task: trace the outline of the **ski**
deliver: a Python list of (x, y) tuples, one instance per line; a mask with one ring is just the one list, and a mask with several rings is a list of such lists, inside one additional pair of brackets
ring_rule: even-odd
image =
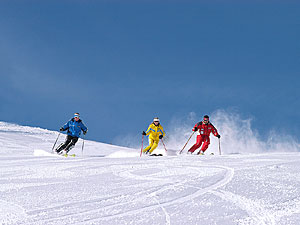
[(59, 156), (70, 157), (76, 157), (76, 155), (74, 154), (63, 154)]
[[(203, 153), (198, 153), (200, 154), (196, 154), (199, 155), (206, 155)], [(210, 153), (209, 155), (214, 155), (214, 153)]]
[(60, 154), (56, 152), (52, 152), (53, 156), (54, 155), (65, 157), (76, 157), (76, 154), (70, 154), (64, 153), (66, 154)]
[(40, 149), (34, 149), (34, 153), (32, 153), (36, 156), (44, 156), (59, 157), (75, 157), (78, 155), (72, 154), (58, 154), (55, 152), (51, 152)]
[(64, 154), (59, 156), (70, 157), (76, 157), (76, 155), (74, 154)]
[(164, 156), (161, 154), (151, 154), (148, 156)]

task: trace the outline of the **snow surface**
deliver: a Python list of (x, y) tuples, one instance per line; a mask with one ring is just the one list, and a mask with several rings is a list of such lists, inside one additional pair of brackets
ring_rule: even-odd
[[(28, 225), (43, 224), (80, 224), (84, 225), (95, 224), (174, 224), (178, 225), (191, 224), (201, 224), (205, 225), (216, 224), (251, 224), (255, 225), (264, 224), (300, 224), (300, 154), (296, 152), (282, 152), (250, 154), (233, 154), (197, 156), (184, 154), (176, 156), (175, 151), (168, 150), (168, 156), (158, 157), (139, 157), (140, 150), (115, 146), (86, 140), (83, 155), (81, 151), (82, 139), (79, 140), (76, 146), (72, 151), (77, 157), (68, 157), (54, 156), (50, 152), (59, 133), (43, 129), (21, 126), (0, 122), (0, 224), (24, 224)], [(61, 134), (58, 144), (65, 139)], [(158, 152), (165, 152), (161, 146)]]

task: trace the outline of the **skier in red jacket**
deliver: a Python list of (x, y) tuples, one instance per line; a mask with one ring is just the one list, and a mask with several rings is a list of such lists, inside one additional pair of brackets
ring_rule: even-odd
[(204, 153), (207, 149), (210, 143), (210, 133), (212, 133), (218, 138), (220, 138), (220, 136), (217, 131), (217, 130), (209, 121), (209, 116), (207, 115), (205, 115), (203, 119), (203, 121), (197, 123), (192, 130), (196, 132), (197, 131), (199, 132), (196, 143), (188, 150), (188, 153), (192, 154), (194, 151), (200, 147), (202, 143), (204, 143), (203, 144), (200, 151), (199, 150), (198, 154), (204, 154)]

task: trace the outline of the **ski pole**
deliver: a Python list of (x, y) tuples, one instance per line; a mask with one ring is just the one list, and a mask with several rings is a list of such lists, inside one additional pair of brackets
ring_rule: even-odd
[(221, 151), (220, 138), (219, 139), (219, 153), (221, 156)]
[(57, 138), (53, 146), (52, 151), (52, 153), (58, 140), (61, 133), (59, 133)]
[(167, 152), (167, 150), (165, 145), (163, 141), (163, 139), (160, 140), (162, 141), (166, 154)]
[(193, 135), (195, 132), (195, 130), (191, 135), (186, 143), (182, 149), (179, 154), (181, 154), (184, 149)]
[(142, 135), (142, 145), (140, 154), (140, 158), (142, 156), (143, 146), (144, 135)]
[(82, 157), (83, 155), (84, 143), (84, 141), (85, 133), (83, 137), (82, 140), (83, 138), (82, 151)]

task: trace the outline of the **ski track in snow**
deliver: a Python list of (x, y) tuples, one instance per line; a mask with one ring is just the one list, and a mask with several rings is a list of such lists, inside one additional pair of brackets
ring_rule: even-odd
[(231, 202), (235, 204), (239, 207), (247, 212), (249, 216), (250, 217), (243, 221), (240, 221), (241, 224), (245, 224), (262, 225), (269, 224), (271, 225), (276, 224), (275, 219), (271, 213), (260, 203), (258, 201), (254, 201), (241, 196), (236, 195), (230, 192), (220, 191), (214, 191), (212, 193), (227, 201)]
[[(167, 185), (163, 185), (159, 190), (153, 192), (149, 195), (154, 197), (157, 203), (158, 204), (147, 206), (142, 208), (129, 211), (113, 215), (104, 216), (101, 218), (97, 218), (88, 220), (79, 224), (83, 224), (87, 222), (92, 222), (105, 220), (112, 219), (125, 216), (134, 215), (139, 213), (143, 211), (149, 211), (153, 210), (157, 208), (161, 208), (166, 215), (167, 224), (170, 224), (170, 217), (165, 208), (164, 207), (172, 205), (182, 204), (182, 203), (190, 201), (206, 193), (223, 186), (227, 184), (232, 178), (234, 174), (234, 170), (232, 168), (221, 166), (207, 166), (208, 168), (212, 168), (223, 169), (226, 171), (223, 179), (218, 181), (214, 184), (207, 187), (194, 192), (193, 194), (186, 195), (186, 196), (162, 203), (159, 203), (156, 196), (161, 193), (168, 190), (173, 189), (179, 186), (183, 186), (188, 184), (190, 180), (186, 180), (175, 184), (171, 183)], [(145, 177), (141, 176), (135, 176), (131, 173), (127, 171), (120, 174), (123, 177), (130, 178), (132, 179), (145, 180)], [(190, 167), (200, 172), (202, 168), (196, 167)], [(147, 180), (152, 179), (147, 177)], [(200, 167), (205, 167), (204, 165)], [(152, 178), (154, 180), (158, 180)]]
[(237, 195), (230, 192), (222, 191), (212, 191), (212, 193), (227, 201), (235, 204), (239, 207), (244, 210), (248, 213), (249, 217), (243, 220), (240, 220), (239, 224), (264, 225), (273, 225), (280, 224), (280, 219), (284, 217), (290, 216), (294, 214), (300, 214), (300, 199), (295, 199), (297, 200), (290, 202), (289, 200), (289, 205), (284, 205), (283, 203), (282, 209), (275, 210), (264, 204), (259, 201), (255, 201), (242, 196)]
[(153, 197), (157, 203), (161, 208), (165, 214), (166, 218), (166, 225), (171, 225), (171, 221), (170, 216), (166, 209), (162, 206), (161, 205), (157, 196), (155, 195), (153, 195)]
[[(283, 217), (297, 213), (300, 213), (300, 202), (297, 198), (293, 203), (293, 207), (286, 206), (281, 210), (268, 210), (266, 206), (259, 202), (230, 192), (218, 189), (230, 183), (234, 176), (234, 167), (206, 165), (202, 162), (199, 166), (193, 166), (193, 162), (186, 165), (175, 160), (172, 167), (166, 166), (164, 160), (155, 163), (154, 173), (152, 161), (142, 164), (137, 163), (128, 165), (120, 163), (111, 164), (107, 167), (106, 165), (93, 166), (89, 164), (86, 166), (82, 164), (78, 165), (73, 165), (76, 160), (72, 158), (72, 161), (64, 159), (64, 161), (70, 162), (72, 165), (63, 165), (62, 171), (82, 168), (86, 169), (101, 168), (103, 173), (109, 172), (125, 180), (132, 180), (143, 181), (153, 185), (148, 189), (143, 189), (144, 183), (131, 184), (130, 187), (141, 190), (134, 193), (134, 196), (123, 194), (85, 201), (74, 202), (66, 204), (61, 204), (54, 207), (40, 209), (26, 212), (19, 206), (2, 202), (10, 212), (10, 221), (16, 221), (20, 220), (16, 215), (21, 213), (23, 217), (31, 218), (32, 224), (56, 224), (57, 221), (64, 220), (69, 221), (75, 216), (81, 218), (89, 218), (82, 221), (77, 221), (73, 224), (95, 224), (123, 217), (130, 217), (145, 212), (161, 209), (165, 217), (165, 224), (172, 224), (172, 217), (168, 211), (168, 207), (183, 204), (191, 201), (207, 193), (211, 193), (226, 201), (233, 203), (246, 212), (250, 216), (239, 220), (239, 224), (256, 224), (260, 225), (268, 224), (272, 225), (277, 223)], [(64, 208), (80, 208), (81, 205), (91, 205), (106, 200), (116, 202), (96, 209), (88, 210), (83, 209), (75, 212), (70, 211), (61, 216), (42, 219), (34, 219), (37, 215), (53, 211), (60, 211)], [(203, 171), (214, 171), (211, 175), (219, 177), (215, 182), (206, 187), (202, 188), (189, 184), (194, 181), (203, 178)], [(175, 195), (173, 200), (165, 201), (159, 199), (161, 195), (166, 192), (179, 190), (183, 187), (191, 187), (195, 192), (179, 197)], [(130, 210), (125, 208), (129, 201), (133, 204), (145, 201), (150, 198), (154, 199), (152, 203), (143, 207)], [(30, 183), (32, 184), (23, 184), (18, 188), (46, 186), (52, 183), (38, 184)], [(8, 164), (14, 163), (18, 164), (26, 162), (34, 163), (36, 161), (41, 162), (32, 158), (27, 160), (20, 160), (20, 162), (16, 159)], [(124, 208), (121, 213), (109, 214), (105, 213), (117, 207)], [(270, 167), (278, 168), (285, 163), (270, 161)], [(185, 177), (185, 179), (177, 179), (175, 175), (180, 175)], [(128, 201), (124, 201), (118, 202), (119, 198), (128, 199)], [(6, 189), (2, 186), (2, 191), (14, 190), (10, 188)], [(9, 177), (1, 177), (0, 180), (5, 180)], [(42, 158), (42, 162), (46, 162), (46, 158)], [(100, 218), (99, 213), (104, 213)], [(23, 174), (22, 178), (27, 178)], [(89, 159), (80, 159), (84, 161)], [(148, 175), (145, 171), (149, 171)], [(186, 168), (183, 171), (182, 167)], [(193, 172), (191, 177), (191, 170)]]
[[(171, 217), (166, 207), (173, 205), (178, 205), (187, 202), (189, 202), (198, 197), (207, 193), (211, 193), (226, 201), (230, 201), (242, 209), (246, 211), (249, 217), (239, 221), (239, 224), (275, 224), (279, 217), (285, 217), (300, 212), (300, 206), (299, 201), (295, 203), (294, 207), (286, 212), (287, 209), (274, 212), (267, 210), (265, 206), (256, 201), (234, 194), (231, 192), (221, 190), (217, 190), (230, 182), (234, 176), (234, 169), (230, 167), (205, 165), (197, 166), (186, 166), (187, 176), (191, 170), (196, 171), (200, 174), (203, 168), (210, 169), (216, 169), (221, 170), (222, 178), (213, 184), (204, 188), (200, 188), (189, 185), (192, 179), (187, 179), (180, 181), (170, 179), (170, 177), (161, 177), (153, 176), (153, 174), (147, 175), (144, 174), (140, 175), (134, 173), (152, 168), (153, 168), (153, 164), (139, 165), (135, 165), (137, 169), (131, 169), (132, 165), (126, 166), (118, 164), (109, 166), (113, 174), (125, 179), (140, 180), (150, 182), (159, 182), (160, 184), (147, 190), (140, 191), (135, 193), (135, 199), (139, 201), (145, 200), (149, 197), (153, 198), (155, 203), (138, 209), (129, 210), (124, 212), (98, 217), (86, 219), (81, 222), (76, 222), (76, 224), (96, 224), (99, 222), (129, 216), (136, 215), (144, 211), (152, 211), (158, 208), (162, 210), (165, 216), (165, 224), (171, 224)], [(188, 186), (192, 187), (196, 190), (194, 193), (168, 201), (161, 203), (158, 196), (166, 191), (179, 189), (183, 186)], [(62, 217), (54, 218), (45, 221), (50, 222), (76, 215), (84, 216), (86, 214), (91, 214), (95, 215), (101, 211), (109, 211), (116, 207), (125, 206), (129, 203), (126, 202), (122, 202), (103, 207), (100, 209), (90, 210), (74, 213), (67, 214)], [(172, 170), (177, 167), (176, 165), (169, 170), (163, 163), (155, 165), (158, 167), (159, 172), (164, 171), (165, 174), (172, 174)], [(135, 188), (140, 188), (139, 184), (132, 186)], [(80, 202), (78, 204), (86, 204), (88, 203)], [(200, 177), (192, 178), (194, 180)], [(274, 216), (279, 213), (280, 215)]]
[[(99, 221), (108, 220), (125, 216), (134, 215), (143, 211), (149, 211), (161, 208), (166, 218), (166, 224), (171, 224), (171, 219), (165, 207), (172, 205), (182, 204), (200, 196), (208, 192), (213, 189), (216, 189), (228, 183), (232, 179), (234, 172), (232, 168), (217, 166), (205, 166), (195, 167), (189, 166), (182, 175), (188, 176), (190, 170), (193, 170), (200, 174), (203, 168), (210, 169), (214, 168), (221, 171), (223, 177), (215, 183), (202, 189), (194, 188), (195, 192), (182, 197), (176, 198), (166, 202), (160, 203), (157, 196), (169, 190), (175, 190), (183, 186), (188, 185), (191, 180), (189, 179), (185, 179), (181, 181), (175, 181), (166, 177), (156, 178), (151, 176), (139, 175), (134, 174), (142, 169), (149, 169), (153, 167), (152, 163), (147, 165), (138, 165), (136, 169), (131, 169), (124, 171), (124, 167), (128, 169), (132, 166), (114, 165), (110, 166), (114, 174), (122, 178), (127, 179), (144, 180), (154, 182), (160, 182), (155, 187), (137, 192), (135, 192), (135, 200), (139, 202), (144, 199), (151, 197), (155, 200), (154, 204), (137, 209), (126, 211), (125, 212), (112, 215), (101, 216), (101, 218), (92, 218), (75, 224), (95, 223)], [(108, 205), (99, 209), (89, 210), (73, 213), (67, 213), (63, 216), (47, 219), (36, 221), (38, 224), (49, 223), (79, 215), (83, 216), (87, 214), (97, 215), (101, 211), (109, 211), (116, 207), (125, 206), (128, 204), (127, 200), (119, 203)], [(28, 215), (35, 215), (46, 211), (57, 210), (64, 208), (77, 206), (74, 202), (70, 204), (59, 205), (59, 206), (32, 211), (27, 212)], [(168, 168), (162, 164), (158, 166), (160, 171), (164, 171), (165, 175), (172, 174), (173, 168)], [(95, 203), (96, 199), (92, 201), (82, 202), (77, 203), (79, 206), (91, 203)], [(198, 177), (194, 177), (191, 179), (196, 179), (203, 176), (199, 175)], [(139, 188), (140, 185), (136, 185), (135, 188)], [(108, 198), (112, 201), (113, 196)], [(119, 172), (115, 171), (119, 169)]]

